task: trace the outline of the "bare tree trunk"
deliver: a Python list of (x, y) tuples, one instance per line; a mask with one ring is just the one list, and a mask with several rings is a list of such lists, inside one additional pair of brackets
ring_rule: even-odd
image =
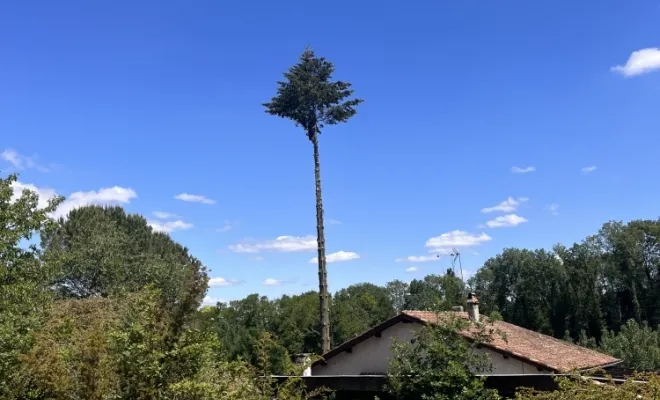
[(318, 139), (318, 134), (316, 130), (309, 135), (313, 144), (315, 169), (316, 205), (317, 229), (318, 263), (319, 286), (320, 308), (320, 317), (322, 333), (322, 351), (324, 354), (330, 351), (331, 342), (330, 335), (329, 301), (328, 297), (327, 274), (325, 250), (324, 225), (321, 184), (320, 167)]

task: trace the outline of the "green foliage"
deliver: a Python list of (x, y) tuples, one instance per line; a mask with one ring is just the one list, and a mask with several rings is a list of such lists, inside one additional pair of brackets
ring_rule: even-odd
[(451, 269), (448, 269), (445, 275), (428, 275), (422, 280), (414, 280), (409, 284), (408, 294), (404, 300), (404, 308), (411, 310), (451, 310), (452, 306), (465, 305), (466, 294), (463, 282), (454, 273)]
[(44, 209), (38, 209), (38, 197), (36, 193), (29, 191), (13, 193), (17, 180), (17, 175), (11, 175), (5, 179), (0, 178), (0, 398), (11, 398), (14, 391), (20, 384), (21, 371), (22, 367), (19, 362), (19, 355), (28, 350), (32, 344), (31, 332), (38, 328), (41, 324), (44, 312), (49, 303), (50, 297), (48, 282), (52, 274), (48, 267), (43, 265), (39, 260), (41, 253), (35, 245), (29, 243), (35, 235), (43, 234), (54, 227), (48, 216), (63, 199), (52, 199)]
[(647, 323), (638, 324), (633, 320), (629, 320), (621, 329), (618, 333), (611, 331), (607, 331), (603, 332), (599, 349), (604, 352), (620, 359), (624, 360), (624, 365), (642, 370), (660, 370), (660, 331), (650, 328)]
[(364, 332), (370, 328), (381, 323), (395, 315), (395, 310), (391, 301), (390, 295), (387, 289), (370, 283), (365, 283), (350, 286), (337, 292), (333, 298), (332, 317), (335, 343), (342, 343)]
[(76, 298), (103, 297), (141, 290), (151, 284), (160, 291), (163, 304), (172, 314), (172, 323), (181, 328), (188, 317), (198, 308), (207, 288), (207, 273), (201, 262), (189, 254), (187, 249), (176, 243), (166, 234), (153, 232), (142, 216), (127, 214), (119, 207), (86, 206), (71, 211), (66, 220), (62, 219), (57, 229), (42, 236), (42, 246), (45, 250), (43, 260), (53, 269), (60, 272), (53, 284), (60, 298)]
[[(600, 400), (604, 399), (613, 400), (647, 399), (656, 399), (660, 398), (660, 377), (656, 375), (641, 375), (633, 377), (620, 384), (612, 382), (595, 382), (589, 379), (574, 375), (576, 376), (558, 378), (559, 390), (553, 391), (538, 391), (527, 389), (521, 389), (516, 395), (515, 399), (520, 400)], [(640, 381), (646, 381), (641, 384)]]
[(118, 382), (114, 374), (110, 355), (107, 345), (107, 332), (115, 327), (121, 313), (120, 304), (109, 299), (90, 299), (85, 301), (71, 300), (55, 302), (50, 309), (44, 326), (33, 335), (34, 344), (28, 353), (21, 357), (25, 371), (25, 381), (21, 390), (28, 391), (36, 398), (69, 399), (74, 398), (105, 399), (108, 393), (114, 393)]
[(278, 316), (274, 320), (273, 332), (280, 342), (287, 350), (289, 354), (304, 353), (320, 353), (321, 349), (320, 347), (321, 335), (318, 322), (318, 292), (312, 291), (294, 296), (283, 296), (273, 302)]
[(332, 125), (345, 122), (357, 113), (356, 106), (362, 103), (361, 99), (348, 99), (353, 93), (350, 83), (341, 81), (332, 81), (332, 75), (335, 69), (331, 62), (322, 57), (317, 57), (309, 46), (302, 54), (298, 63), (284, 73), (285, 81), (278, 82), (277, 96), (273, 97), (270, 102), (263, 104), (269, 114), (293, 120), (297, 126), (302, 126), (308, 134), (310, 140), (316, 140), (315, 135), (326, 125)]
[(560, 331), (563, 336), (564, 330), (563, 320), (553, 318), (551, 311), (564, 305), (561, 293), (565, 287), (566, 277), (563, 265), (553, 254), (542, 250), (533, 251), (514, 249), (505, 249), (502, 253), (486, 261), (483, 267), (477, 274), (472, 283), (485, 306), (483, 312), (497, 311), (502, 315), (505, 321), (537, 331), (548, 334)]
[[(306, 393), (300, 377), (278, 383), (269, 374), (299, 374), (301, 369), (291, 363), (291, 354), (320, 352), (321, 327), (318, 321), (318, 292), (311, 292), (271, 300), (253, 293), (244, 299), (197, 310), (208, 281), (203, 265), (167, 235), (154, 233), (142, 217), (125, 213), (121, 208), (85, 207), (72, 211), (66, 220), (52, 221), (48, 216), (62, 199), (52, 200), (48, 207), (39, 210), (36, 193), (14, 193), (15, 175), (0, 181), (0, 399), (174, 399), (189, 400), (233, 399), (264, 400), (274, 398), (300, 400), (324, 393)], [(602, 351), (623, 359), (626, 366), (642, 369), (660, 369), (660, 243), (660, 221), (634, 221), (628, 224), (609, 222), (595, 235), (570, 247), (556, 245), (552, 251), (508, 249), (487, 261), (470, 283), (481, 299), (482, 313)], [(420, 331), (414, 344), (397, 344), (390, 372), (389, 391), (400, 398), (455, 399), (496, 399), (475, 374), (488, 369), (488, 362), (473, 349), (477, 342), (487, 341), (491, 333), (484, 324), (472, 328), (477, 337), (470, 343), (458, 335), (466, 322), (456, 321)], [(396, 314), (400, 309), (445, 310), (464, 303), (465, 287), (450, 269), (443, 275), (430, 275), (409, 284), (396, 280), (383, 287), (367, 283), (344, 288), (331, 297), (334, 342), (343, 342)], [(652, 399), (658, 386), (656, 376), (646, 385), (591, 385), (580, 379), (562, 379), (562, 389), (554, 393), (521, 392), (519, 399), (563, 399), (630, 398), (632, 392)], [(340, 113), (328, 106), (316, 118), (325, 123), (341, 122)], [(43, 249), (32, 244), (39, 236)]]
[[(463, 319), (446, 315), (438, 315), (443, 324), (425, 326), (418, 331), (413, 344), (403, 343), (394, 343), (394, 354), (388, 373), (387, 390), (398, 399), (459, 400), (494, 400), (499, 399), (497, 392), (484, 388), (483, 379), (474, 374), (490, 371), (490, 361), (487, 355), (476, 351), (477, 346), (492, 339), (492, 329), (488, 329), (486, 324), (475, 324)], [(473, 341), (466, 340), (459, 332), (466, 330), (473, 332)]]
[[(228, 305), (224, 304), (214, 307), (208, 307), (198, 316), (199, 322), (203, 325), (203, 330), (215, 333), (222, 341), (224, 354), (229, 360), (244, 359), (253, 365), (257, 365), (259, 355), (257, 351), (257, 345), (265, 333), (276, 332), (281, 329), (280, 324), (285, 323), (277, 311), (276, 303), (253, 293), (242, 300), (232, 302)], [(270, 347), (270, 366), (279, 374), (284, 373), (286, 361), (290, 358), (286, 348), (279, 343)], [(316, 317), (316, 306), (307, 312), (313, 312)]]
[(233, 399), (262, 400), (271, 399), (274, 393), (281, 393), (279, 399), (302, 400), (319, 393), (307, 394), (300, 378), (293, 378), (281, 384), (267, 377), (278, 367), (285, 373), (301, 373), (287, 358), (282, 366), (272, 364), (272, 355), (280, 346), (266, 333), (257, 342), (255, 350), (258, 354), (257, 367), (239, 360), (227, 361), (223, 358), (218, 337), (212, 332), (185, 327), (173, 341), (168, 331), (170, 314), (161, 305), (160, 293), (156, 290), (146, 289), (140, 292), (118, 297), (58, 301), (54, 304), (44, 327), (34, 335), (35, 343), (30, 352), (22, 357), (23, 373), (20, 387), (15, 387), (16, 398), (51, 399), (127, 399), (136, 400), (167, 399), (198, 400)]
[(386, 283), (386, 287), (390, 303), (391, 301), (392, 306), (397, 313), (405, 309), (406, 303), (406, 299), (409, 294), (409, 284), (405, 282), (397, 280)]

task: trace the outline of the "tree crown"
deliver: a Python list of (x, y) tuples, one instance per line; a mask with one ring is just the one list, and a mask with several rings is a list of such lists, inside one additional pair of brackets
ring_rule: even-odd
[(286, 80), (278, 82), (277, 95), (269, 102), (263, 104), (268, 114), (290, 119), (305, 129), (310, 140), (326, 125), (332, 125), (344, 122), (356, 114), (356, 106), (364, 101), (358, 98), (348, 99), (353, 93), (350, 83), (341, 81), (331, 81), (335, 68), (331, 62), (322, 57), (317, 57), (311, 48), (307, 47), (301, 56), (299, 62), (283, 74)]

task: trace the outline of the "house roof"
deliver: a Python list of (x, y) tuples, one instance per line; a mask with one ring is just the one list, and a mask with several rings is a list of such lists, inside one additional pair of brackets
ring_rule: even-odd
[[(554, 372), (566, 372), (574, 370), (582, 370), (611, 365), (619, 363), (618, 359), (583, 347), (572, 344), (502, 321), (494, 321), (493, 328), (505, 334), (504, 338), (499, 335), (493, 335), (492, 341), (481, 345), (504, 355), (512, 357), (536, 366), (541, 369), (550, 370)], [(357, 344), (375, 335), (379, 336), (382, 331), (398, 323), (407, 323), (438, 324), (443, 319), (452, 316), (468, 319), (467, 312), (449, 312), (439, 313), (427, 311), (410, 311), (402, 312), (398, 315), (337, 347), (324, 355), (320, 363), (345, 351), (349, 351)], [(474, 338), (470, 330), (460, 332), (468, 339)]]

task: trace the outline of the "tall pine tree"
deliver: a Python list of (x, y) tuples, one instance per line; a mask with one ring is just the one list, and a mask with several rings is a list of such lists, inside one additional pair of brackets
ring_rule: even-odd
[(324, 353), (330, 350), (330, 325), (323, 217), (319, 151), (319, 135), (324, 126), (345, 122), (357, 113), (355, 107), (364, 100), (358, 99), (349, 99), (353, 93), (350, 83), (331, 80), (335, 68), (331, 62), (322, 57), (316, 57), (311, 48), (307, 47), (301, 56), (299, 62), (284, 73), (285, 80), (278, 82), (277, 94), (270, 102), (263, 104), (269, 114), (293, 120), (297, 126), (302, 127), (313, 146), (315, 173), (319, 287), (322, 340), (322, 349)]

